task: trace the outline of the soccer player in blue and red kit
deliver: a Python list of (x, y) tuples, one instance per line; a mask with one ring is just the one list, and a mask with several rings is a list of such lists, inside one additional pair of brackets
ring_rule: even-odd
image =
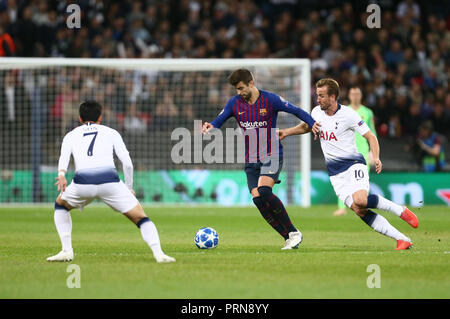
[(278, 95), (267, 91), (260, 90), (255, 86), (253, 74), (248, 69), (237, 69), (229, 76), (229, 83), (237, 90), (237, 95), (231, 98), (217, 118), (210, 123), (204, 122), (202, 129), (203, 134), (214, 128), (219, 128), (233, 115), (245, 136), (245, 170), (248, 186), (254, 203), (264, 218), (285, 240), (283, 250), (297, 248), (302, 240), (302, 234), (292, 223), (281, 200), (271, 191), (275, 183), (281, 183), (278, 179), (283, 163), (283, 149), (276, 133), (276, 124), (277, 116), (280, 111), (291, 113), (308, 124), (314, 134), (318, 134), (320, 125), (314, 121), (308, 113), (286, 101)]

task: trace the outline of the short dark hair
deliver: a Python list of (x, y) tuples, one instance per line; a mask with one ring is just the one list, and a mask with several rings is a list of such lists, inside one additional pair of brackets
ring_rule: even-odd
[(340, 92), (339, 85), (337, 81), (331, 78), (323, 78), (316, 82), (316, 88), (320, 88), (326, 86), (327, 86), (327, 93), (329, 96), (334, 95), (335, 95), (336, 99), (336, 101), (339, 97)]
[(102, 107), (97, 101), (93, 100), (89, 100), (80, 104), (79, 110), (79, 114), (83, 122), (90, 121), (96, 122), (100, 116), (102, 112)]
[(233, 71), (229, 77), (228, 80), (231, 85), (235, 86), (242, 81), (247, 86), (250, 81), (254, 81), (254, 78), (251, 72), (247, 69), (238, 69), (234, 71)]

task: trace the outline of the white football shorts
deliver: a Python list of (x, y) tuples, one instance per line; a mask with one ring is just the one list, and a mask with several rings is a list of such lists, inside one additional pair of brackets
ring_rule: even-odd
[(352, 194), (359, 190), (365, 190), (369, 193), (369, 180), (368, 169), (366, 165), (359, 163), (351, 166), (345, 171), (340, 173), (336, 175), (330, 176), (330, 181), (338, 198), (348, 207), (352, 206), (353, 200)]
[(61, 198), (71, 206), (82, 210), (87, 205), (95, 199), (99, 199), (101, 200), (113, 209), (119, 212), (124, 213), (128, 212), (138, 204), (138, 201), (132, 193), (122, 181), (117, 182), (105, 183), (97, 185), (87, 184), (77, 184), (72, 181), (70, 184), (62, 194)]

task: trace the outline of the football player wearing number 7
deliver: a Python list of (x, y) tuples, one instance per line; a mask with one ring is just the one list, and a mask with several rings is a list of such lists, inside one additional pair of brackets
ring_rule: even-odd
[[(62, 245), (62, 250), (57, 254), (46, 259), (49, 261), (70, 261), (74, 258), (71, 235), (72, 231), (72, 223), (71, 216), (69, 211), (74, 208), (82, 209), (96, 198), (100, 199), (113, 209), (123, 214), (135, 224), (140, 229), (143, 239), (150, 247), (157, 262), (162, 263), (175, 262), (174, 258), (166, 255), (161, 248), (159, 236), (155, 225), (146, 215), (142, 207), (134, 195), (133, 187), (133, 165), (127, 149), (120, 134), (116, 130), (100, 124), (102, 117), (101, 113), (102, 109), (101, 105), (95, 101), (86, 101), (81, 104), (79, 110), (79, 121), (83, 124), (66, 134), (63, 140), (58, 166), (59, 173), (55, 184), (61, 193), (57, 198), (55, 203), (54, 220)], [(74, 159), (75, 169), (75, 174), (71, 183), (68, 187), (65, 175), (72, 155)], [(120, 180), (114, 164), (113, 153), (122, 161), (125, 183)]]
[[(398, 216), (414, 228), (418, 228), (418, 218), (407, 208), (399, 205), (381, 196), (369, 194), (369, 181), (367, 165), (365, 159), (357, 150), (355, 142), (355, 130), (368, 141), (373, 156), (376, 174), (380, 173), (382, 169), (382, 164), (379, 158), (379, 145), (378, 140), (361, 118), (353, 109), (341, 106), (337, 101), (339, 94), (339, 84), (334, 80), (327, 77), (316, 82), (316, 90), (318, 105), (312, 110), (311, 115), (315, 120), (321, 124), (320, 131), (320, 141), (331, 183), (338, 197), (367, 224), (376, 231), (382, 234), (395, 239), (397, 243), (396, 251), (410, 248), (412, 244), (411, 240), (395, 228), (382, 216), (372, 211), (374, 208), (390, 212)], [(294, 127), (280, 130), (278, 134), (281, 140), (290, 135), (303, 134), (311, 130), (302, 123)]]

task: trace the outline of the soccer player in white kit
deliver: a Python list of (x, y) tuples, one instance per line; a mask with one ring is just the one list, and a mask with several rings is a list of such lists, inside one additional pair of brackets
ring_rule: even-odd
[[(391, 212), (403, 219), (414, 228), (418, 228), (418, 219), (407, 207), (403, 207), (381, 196), (369, 194), (369, 182), (368, 171), (364, 157), (358, 152), (355, 142), (355, 131), (368, 140), (373, 155), (376, 173), (380, 173), (382, 169), (382, 164), (379, 158), (379, 147), (378, 140), (361, 118), (353, 109), (341, 106), (337, 101), (339, 94), (339, 85), (335, 80), (328, 78), (323, 78), (316, 83), (317, 98), (319, 105), (312, 110), (311, 117), (321, 125), (320, 132), (320, 141), (331, 183), (338, 197), (350, 208), (367, 224), (376, 231), (397, 240), (396, 250), (402, 250), (410, 248), (412, 244), (411, 240), (395, 228), (382, 216), (369, 209), (374, 208)], [(302, 123), (294, 127), (278, 131), (280, 140), (290, 135), (303, 134), (311, 131), (309, 127)]]
[[(47, 258), (47, 261), (72, 261), (74, 256), (71, 237), (72, 229), (72, 223), (71, 216), (69, 211), (74, 208), (82, 209), (97, 197), (113, 209), (123, 214), (139, 227), (143, 238), (150, 247), (157, 262), (162, 263), (175, 262), (174, 258), (166, 255), (161, 248), (159, 236), (155, 225), (146, 215), (142, 207), (134, 195), (133, 187), (133, 165), (127, 149), (120, 134), (116, 130), (100, 124), (102, 117), (101, 113), (102, 109), (101, 105), (95, 101), (86, 101), (79, 106), (79, 121), (83, 124), (66, 134), (63, 140), (58, 166), (58, 175), (56, 185), (61, 192), (55, 203), (54, 220), (62, 245), (62, 249), (57, 255)], [(71, 183), (68, 187), (65, 175), (72, 155), (74, 159), (75, 169), (75, 174)], [(120, 180), (114, 164), (113, 151), (122, 163), (123, 167), (125, 183)]]

